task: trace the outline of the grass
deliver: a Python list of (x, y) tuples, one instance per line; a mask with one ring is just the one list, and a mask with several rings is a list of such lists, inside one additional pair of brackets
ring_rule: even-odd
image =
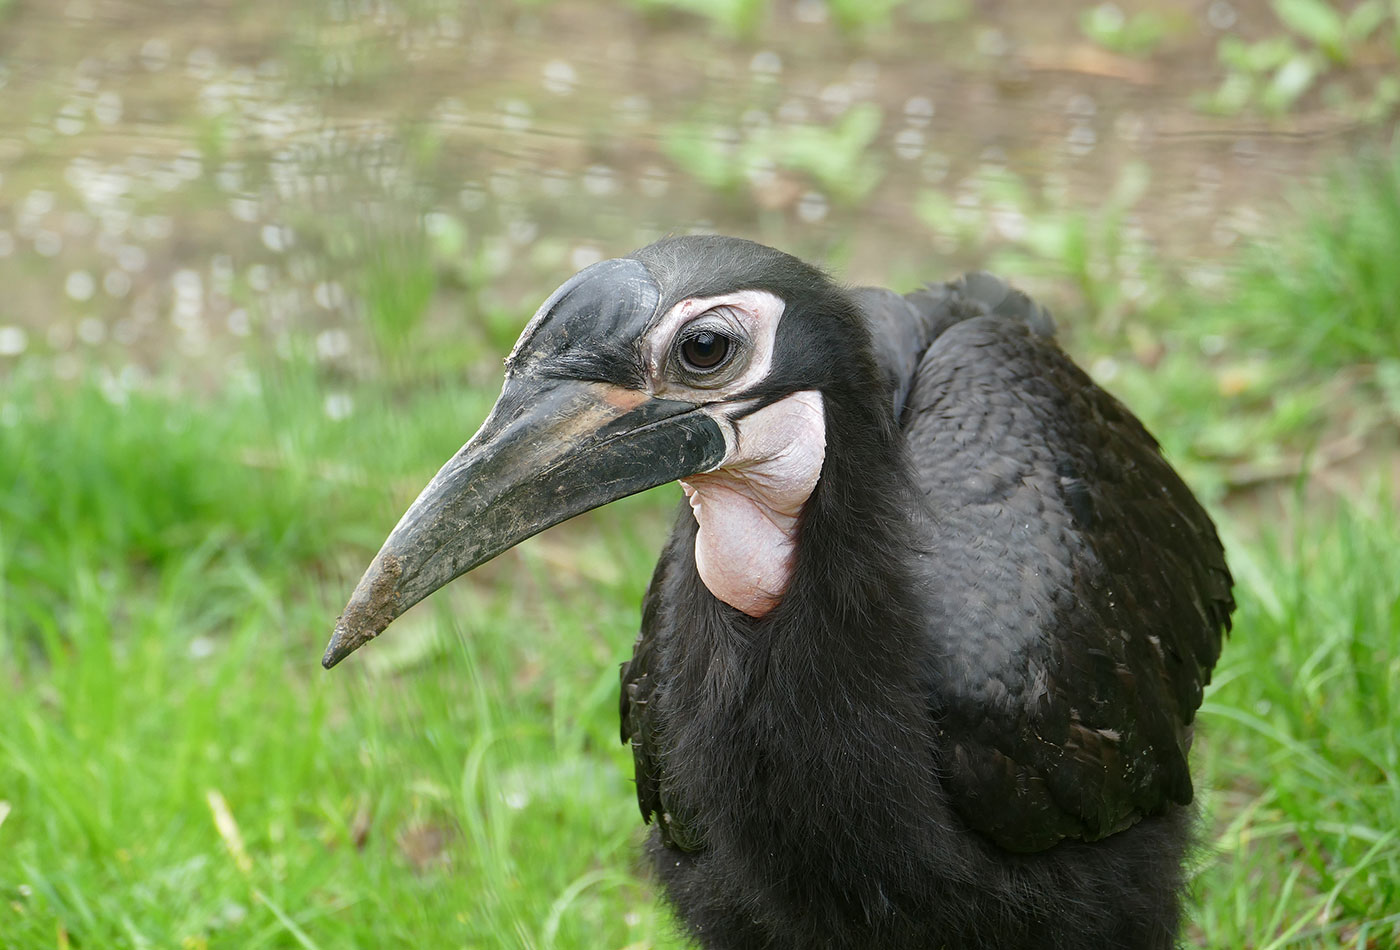
[(1171, 260), (1164, 260), (1134, 223), (1140, 202), (1153, 186), (1145, 166), (1127, 162), (1097, 209), (1057, 212), (1049, 198), (1007, 169), (989, 169), (959, 201), (939, 189), (921, 189), (915, 207), (936, 240), (1014, 279), (1072, 318), (1061, 321), (1060, 339), (1105, 384), (1146, 420), (1199, 491), (1216, 498), (1226, 490), (1290, 478), (1306, 468), (1310, 458), (1334, 458), (1394, 427), (1400, 364), (1400, 203), (1400, 142), (1372, 150), (1307, 187), (1297, 186), (1287, 203), (1274, 208), (1268, 235), (1224, 263), (1217, 286), (1199, 290)]
[[(642, 832), (632, 795), (629, 753), (616, 742), (616, 665), (632, 642), (638, 602), (676, 494), (671, 488), (626, 501), (525, 544), (408, 614), (383, 641), (328, 675), (316, 664), (332, 620), (384, 533), (420, 486), (484, 417), (495, 390), (458, 381), (494, 376), (474, 366), (409, 382), (396, 372), (347, 381), (297, 359), (266, 359), (255, 386), (217, 388), (200, 399), (162, 384), (122, 388), (95, 375), (60, 385), (34, 356), (0, 379), (0, 673), (6, 700), (0, 722), (0, 948), (65, 947), (303, 948), (431, 946), (569, 948), (681, 946), (634, 857)], [(1239, 582), (1240, 613), (1202, 714), (1196, 757), (1208, 825), (1192, 910), (1194, 939), (1209, 946), (1370, 948), (1400, 940), (1400, 729), (1400, 518), (1379, 475), (1365, 489), (1314, 507), (1298, 492), (1267, 531), (1249, 506), (1219, 508)], [(1243, 358), (1261, 361), (1253, 397), (1287, 404), (1301, 368), (1324, 380), (1339, 366), (1379, 360), (1389, 345), (1382, 320), (1346, 352), (1307, 319), (1350, 328), (1323, 267), (1292, 274), (1294, 292), (1317, 294), (1318, 306), (1276, 321), (1279, 273), (1251, 265), (1235, 273)], [(1217, 430), (1234, 410), (1191, 354), (1176, 348), (1155, 366), (1112, 383), (1161, 430), (1169, 449), (1203, 485), (1220, 484), (1220, 458), (1201, 447), (1263, 437), (1258, 430)], [(437, 345), (429, 317), (392, 312), (400, 299), (421, 307), (417, 266), (400, 276), (387, 252), (366, 284), (383, 288), (364, 335), (396, 356)], [(1357, 263), (1368, 248), (1352, 243), (1343, 257), (1371, 278), (1353, 283), (1347, 313), (1386, 313), (1388, 278)], [(1291, 339), (1319, 332), (1302, 352), (1248, 351), (1258, 332)], [(1334, 232), (1293, 225), (1299, 247), (1347, 238), (1341, 218)], [(1333, 212), (1388, 221), (1372, 201)], [(1400, 239), (1394, 234), (1368, 224), (1378, 254)], [(327, 414), (328, 395), (349, 397)]]
[(1292, 354), (1322, 369), (1400, 355), (1400, 269), (1394, 265), (1400, 258), (1400, 143), (1398, 139), (1387, 154), (1377, 154), (1332, 173), (1320, 190), (1303, 191), (1294, 197), (1296, 224), (1245, 258), (1236, 296), (1225, 318), (1252, 345)]
[[(381, 426), (403, 416), (429, 421), (451, 440), (463, 440), (461, 418), (484, 415), (484, 402), (418, 393), (408, 404), (361, 413), (359, 438), (325, 416), (313, 398), (291, 415), (274, 395), (223, 394), (199, 406), (158, 392), (132, 393), (117, 405), (94, 384), (41, 394), (34, 380), (11, 379), (4, 398), (27, 409), (0, 431), (0, 449), (19, 481), (2, 497), (0, 646), (8, 697), (0, 740), (0, 945), (301, 947), (454, 945), (593, 946), (600, 937), (619, 947), (665, 930), (647, 890), (629, 871), (637, 823), (623, 749), (614, 742), (616, 645), (630, 641), (648, 545), (638, 536), (609, 536), (566, 553), (538, 541), (512, 556), (512, 582), (463, 586), (453, 615), (440, 604), (407, 621), (376, 659), (325, 675), (316, 659), (349, 577), (410, 489), (397, 488), (432, 472), (422, 452), (377, 452), (396, 438)], [(655, 521), (657, 498), (631, 502), (641, 522)], [(611, 567), (589, 570), (585, 555)]]
[(1290, 503), (1286, 531), (1268, 530), (1253, 544), (1235, 540), (1230, 547), (1242, 594), (1236, 629), (1200, 714), (1208, 748), (1199, 758), (1207, 805), (1221, 829), (1198, 879), (1197, 925), (1214, 947), (1366, 947), (1391, 945), (1400, 934), (1400, 736), (1395, 719), (1400, 685), (1400, 520), (1387, 494), (1378, 491), (1341, 506), (1334, 518), (1310, 513), (1299, 498)]

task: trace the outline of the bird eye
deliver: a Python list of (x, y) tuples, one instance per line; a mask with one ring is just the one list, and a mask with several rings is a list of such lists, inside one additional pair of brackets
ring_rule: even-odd
[(732, 349), (731, 339), (712, 329), (704, 328), (685, 337), (680, 343), (679, 350), (681, 360), (687, 369), (698, 372), (707, 372), (715, 370), (726, 362)]

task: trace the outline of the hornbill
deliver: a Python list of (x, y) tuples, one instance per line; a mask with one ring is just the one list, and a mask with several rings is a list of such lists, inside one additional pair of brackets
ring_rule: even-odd
[(1088, 378), (1056, 345), (1050, 313), (997, 278), (981, 272), (907, 294), (839, 286), (814, 267), (775, 249), (729, 237), (686, 235), (583, 269), (543, 303), (507, 359), (503, 392), (480, 430), (436, 475), (392, 531), (338, 619), (323, 665), (335, 664), (427, 594), (544, 528), (621, 497), (679, 478), (686, 498), (643, 601), (640, 635), (622, 672), (622, 740), (631, 744), (650, 861), (690, 935), (705, 948), (1162, 948), (1174, 946), (1192, 818), (1188, 757), (1193, 719), (1232, 613), (1231, 578), (1212, 522), (1135, 416)]

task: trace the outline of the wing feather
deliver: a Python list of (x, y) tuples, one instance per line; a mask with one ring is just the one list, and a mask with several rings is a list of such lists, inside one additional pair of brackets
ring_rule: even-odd
[(1095, 840), (1193, 796), (1186, 758), (1192, 723), (1232, 611), (1231, 580), (1212, 521), (1164, 458), (1152, 436), (1124, 406), (1092, 382), (1055, 344), (1048, 312), (991, 275), (979, 274), (906, 297), (920, 325), (939, 329), (918, 362), (900, 410), (910, 454), (931, 515), (926, 541), (930, 606), (926, 676), (930, 709), (953, 803), (965, 820), (1007, 848), (1034, 852), (1068, 837)]

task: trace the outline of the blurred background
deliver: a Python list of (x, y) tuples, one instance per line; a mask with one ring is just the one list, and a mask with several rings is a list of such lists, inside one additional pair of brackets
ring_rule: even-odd
[(1400, 945), (1400, 439), (1400, 2), (1265, 0), (982, 2), (970, 0), (209, 0), (0, 0), (0, 947), (682, 947), (634, 856), (643, 833), (633, 800), (630, 754), (616, 742), (616, 669), (635, 633), (640, 598), (679, 492), (668, 486), (547, 532), (441, 593), (332, 675), (317, 664), (333, 620), (380, 541), (425, 480), (476, 428), (499, 388), (500, 360), (538, 304), (573, 271), (675, 232), (718, 231), (752, 237), (821, 263), (844, 280), (908, 289), (977, 266), (999, 271), (1055, 309), (1066, 348), (1143, 418), (1218, 518), (1239, 581), (1237, 625), (1204, 706), (1194, 756), (1203, 818), (1188, 939), (1191, 946), (1384, 948)]

